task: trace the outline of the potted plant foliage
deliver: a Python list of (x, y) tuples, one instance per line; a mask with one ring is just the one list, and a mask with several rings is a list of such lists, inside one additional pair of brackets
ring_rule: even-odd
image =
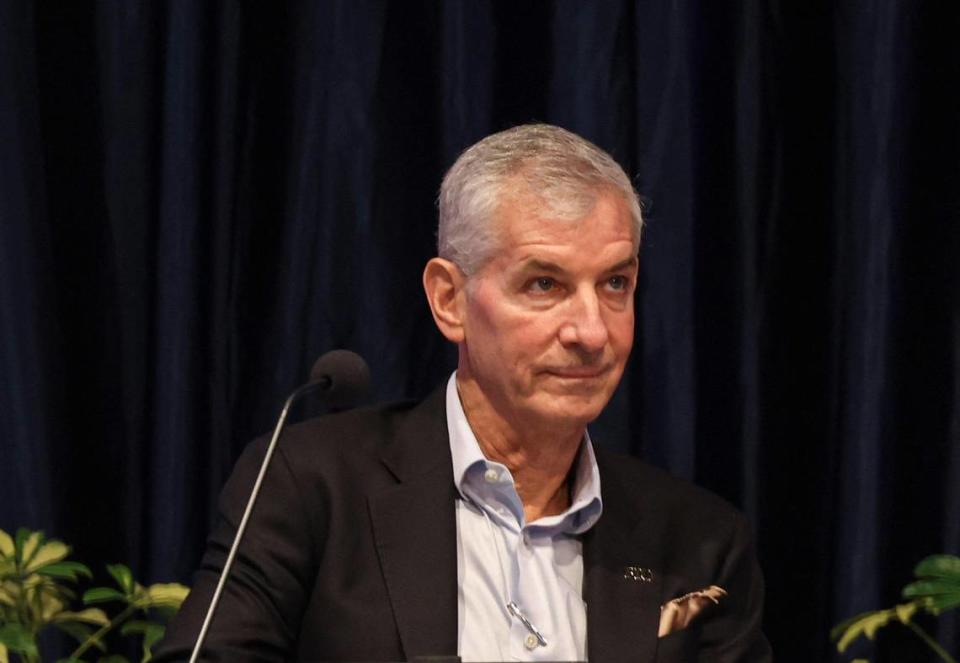
[(78, 595), (78, 583), (92, 579), (90, 568), (68, 558), (71, 548), (60, 541), (45, 538), (43, 533), (22, 528), (13, 537), (0, 529), (0, 663), (9, 663), (17, 658), (23, 663), (41, 663), (37, 638), (48, 629), (59, 629), (77, 642), (76, 647), (61, 663), (128, 663), (126, 656), (108, 652), (107, 636), (114, 633), (139, 638), (141, 642), (141, 662), (150, 661), (152, 647), (163, 635), (166, 621), (177, 611), (189, 591), (187, 587), (177, 584), (155, 584), (145, 587), (135, 581), (129, 568), (121, 564), (108, 565), (107, 569), (116, 586), (90, 588)]
[[(908, 601), (888, 609), (862, 613), (840, 624), (833, 629), (831, 636), (837, 643), (838, 652), (844, 653), (852, 642), (862, 636), (873, 641), (878, 630), (892, 624), (899, 624), (910, 630), (946, 663), (957, 663), (957, 659), (948, 652), (913, 619), (917, 613), (926, 613), (936, 616), (960, 606), (960, 557), (949, 555), (936, 555), (925, 558), (914, 569), (916, 580), (903, 588), (902, 595)], [(864, 659), (856, 659), (855, 663), (866, 663)]]

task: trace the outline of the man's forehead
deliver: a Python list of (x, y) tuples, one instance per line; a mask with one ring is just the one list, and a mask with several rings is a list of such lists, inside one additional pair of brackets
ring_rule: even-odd
[(575, 216), (558, 215), (553, 207), (545, 203), (521, 199), (506, 203), (498, 209), (493, 227), (500, 250), (508, 252), (525, 246), (563, 244), (580, 239), (586, 234), (604, 239), (611, 243), (627, 241), (635, 245), (634, 237), (635, 229), (628, 207), (619, 196), (607, 194), (598, 196), (591, 205)]

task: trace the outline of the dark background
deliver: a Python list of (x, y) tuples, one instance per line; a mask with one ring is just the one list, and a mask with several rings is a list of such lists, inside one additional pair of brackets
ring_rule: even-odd
[[(74, 544), (77, 557), (93, 565), (124, 559), (142, 581), (188, 580), (213, 515), (215, 496), (246, 440), (270, 428), (286, 393), (304, 380), (315, 356), (336, 346), (357, 350), (370, 361), (377, 400), (422, 396), (449, 374), (455, 355), (434, 329), (418, 284), (423, 262), (433, 254), (436, 191), (443, 172), (463, 148), (492, 131), (535, 119), (566, 126), (609, 150), (635, 179), (647, 207), (635, 351), (624, 384), (593, 434), (599, 444), (635, 453), (708, 487), (740, 506), (750, 516), (768, 583), (767, 631), (781, 661), (829, 661), (828, 627), (855, 612), (892, 605), (920, 557), (960, 550), (960, 230), (960, 5), (951, 1), (743, 2), (368, 2), (262, 3), (123, 0), (34, 4), (0, 1), (0, 529), (29, 525)], [(891, 627), (883, 660), (926, 660)], [(940, 620), (940, 638), (958, 648), (957, 618)]]

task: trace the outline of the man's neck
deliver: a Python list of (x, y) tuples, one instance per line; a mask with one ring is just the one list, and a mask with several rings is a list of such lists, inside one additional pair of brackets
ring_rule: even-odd
[(461, 403), (468, 422), (476, 438), (481, 451), (487, 459), (504, 465), (510, 470), (519, 496), (524, 506), (525, 520), (529, 523), (543, 517), (561, 513), (571, 505), (571, 497), (568, 478), (582, 443), (585, 427), (581, 425), (564, 428), (541, 422), (523, 422), (523, 426), (514, 425), (489, 402), (475, 382), (468, 379), (462, 380), (458, 374), (457, 385)]

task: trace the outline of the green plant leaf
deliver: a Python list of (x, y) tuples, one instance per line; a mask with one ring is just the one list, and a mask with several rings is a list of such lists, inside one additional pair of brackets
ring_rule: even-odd
[(17, 534), (17, 546), (19, 550), (19, 560), (21, 568), (25, 567), (32, 559), (39, 549), (43, 541), (44, 537), (43, 533), (39, 531), (31, 531), (21, 527)]
[(119, 564), (113, 564), (106, 567), (108, 571), (117, 583), (125, 595), (130, 596), (135, 593), (135, 584), (132, 573), (127, 565)]
[(142, 646), (142, 657), (140, 663), (148, 663), (152, 658), (152, 647), (163, 638), (165, 631), (165, 627), (158, 624), (150, 624), (149, 628), (144, 634)]
[(29, 538), (32, 533), (32, 531), (24, 527), (19, 527), (14, 535), (15, 543), (15, 554), (20, 560), (25, 541)]
[(926, 558), (919, 563), (914, 570), (914, 574), (919, 578), (952, 578), (960, 583), (960, 557), (949, 555), (933, 555)]
[(15, 544), (14, 559), (15, 563), (19, 568), (22, 558), (22, 551), (25, 543), (31, 532), (26, 528), (20, 527), (22, 528), (18, 528), (14, 536), (14, 546)]
[(39, 574), (50, 577), (74, 581), (78, 580), (82, 576), (88, 578), (92, 578), (92, 572), (87, 566), (79, 562), (67, 561), (62, 561), (43, 566), (35, 571)]
[(0, 644), (5, 645), (8, 650), (12, 652), (25, 654), (34, 657), (38, 655), (37, 645), (34, 638), (30, 633), (23, 625), (15, 623), (10, 623), (0, 626)]
[(66, 558), (71, 549), (65, 544), (56, 540), (49, 540), (51, 541), (41, 542), (38, 547), (28, 560), (24, 568), (25, 572), (30, 573), (34, 572), (50, 564), (53, 564)]
[(164, 607), (169, 608), (179, 608), (189, 592), (189, 588), (177, 583), (159, 583), (152, 585), (145, 589), (138, 598), (136, 604), (143, 609)]
[(15, 544), (13, 538), (4, 530), (0, 529), (0, 559), (13, 558), (15, 553)]
[(837, 640), (837, 652), (844, 653), (851, 643), (863, 634), (867, 639), (873, 640), (878, 629), (888, 624), (892, 620), (908, 623), (918, 608), (917, 602), (898, 605), (891, 609), (863, 613), (854, 617), (835, 628), (831, 633), (831, 638)]
[(62, 611), (57, 614), (52, 621), (55, 623), (74, 622), (84, 623), (99, 626), (105, 626), (110, 623), (110, 620), (104, 611), (98, 608), (87, 608), (80, 611)]
[(846, 630), (848, 630), (851, 625), (856, 622), (864, 615), (870, 613), (860, 613), (841, 622), (833, 627), (830, 632), (830, 640), (838, 640)]
[(113, 588), (105, 587), (95, 587), (84, 592), (82, 599), (84, 604), (88, 605), (113, 601), (122, 601), (126, 599), (125, 595)]
[(34, 604), (36, 611), (36, 618), (40, 623), (45, 624), (53, 621), (55, 617), (63, 611), (65, 604), (55, 591), (38, 591), (34, 593)]
[(935, 555), (927, 558), (917, 565), (915, 572), (920, 579), (909, 584), (904, 588), (902, 593), (904, 597), (922, 601), (924, 607), (928, 612), (937, 615), (944, 611), (960, 606), (960, 558), (947, 555)]
[(122, 625), (120, 629), (120, 634), (124, 636), (135, 634), (140, 634), (144, 633), (151, 622), (143, 620), (129, 620)]
[(901, 623), (906, 624), (911, 620), (912, 617), (916, 612), (919, 606), (914, 602), (903, 604), (899, 604), (893, 608), (897, 618)]
[(930, 613), (937, 615), (943, 612), (955, 608), (960, 607), (960, 592), (956, 593), (946, 594), (930, 597), (925, 600), (925, 606)]
[(131, 620), (125, 624), (121, 629), (121, 635), (143, 634), (142, 647), (142, 657), (140, 663), (146, 663), (150, 661), (152, 657), (152, 648), (163, 636), (166, 628), (161, 624), (143, 620)]
[(17, 584), (11, 581), (2, 581), (0, 584), (0, 605), (5, 605), (13, 607), (16, 606), (16, 598), (19, 596), (21, 589)]
[(941, 594), (960, 593), (960, 580), (934, 579), (926, 579), (913, 582), (906, 586), (903, 591), (904, 598), (910, 598), (926, 596), (933, 596)]

